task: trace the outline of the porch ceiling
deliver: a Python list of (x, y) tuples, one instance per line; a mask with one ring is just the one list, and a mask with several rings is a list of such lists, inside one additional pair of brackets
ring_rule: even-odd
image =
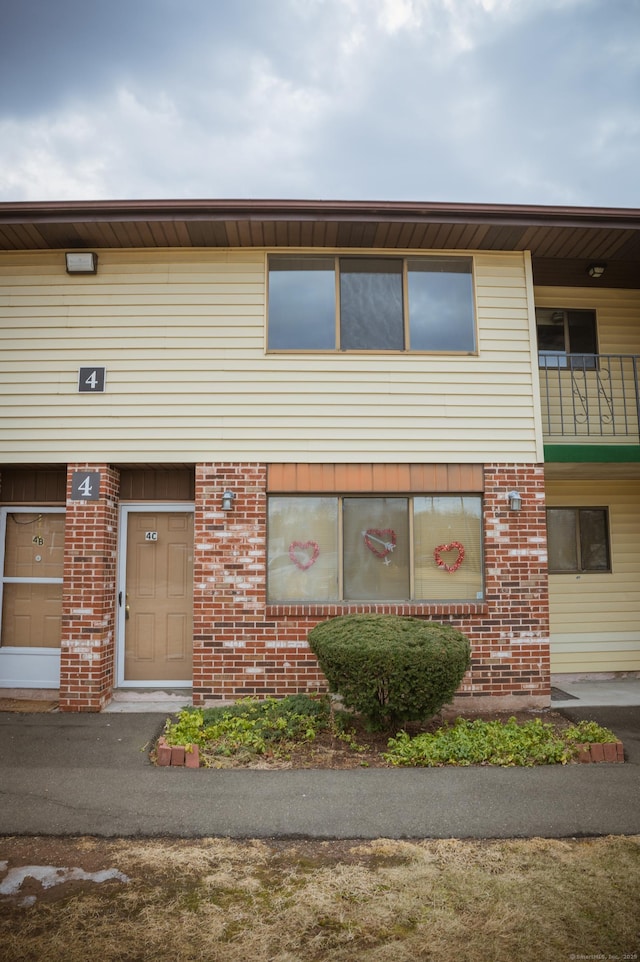
[[(155, 201), (28, 202), (0, 204), (0, 251), (132, 248), (202, 247), (224, 248), (281, 247), (362, 248), (435, 250), (442, 249), (532, 251), (536, 283), (630, 287), (640, 287), (640, 209), (623, 209), (433, 203), (270, 200), (163, 200)], [(607, 263), (605, 275), (594, 283), (585, 270), (593, 260)]]

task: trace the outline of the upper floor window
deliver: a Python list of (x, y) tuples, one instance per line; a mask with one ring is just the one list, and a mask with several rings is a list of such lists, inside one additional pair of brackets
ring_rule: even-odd
[(474, 353), (476, 345), (472, 266), (471, 257), (400, 257), (279, 255), (269, 258), (269, 301), (268, 350), (351, 351), (416, 351)]
[(589, 310), (572, 310), (536, 308), (536, 318), (539, 360), (541, 367), (595, 368), (595, 356), (598, 352), (596, 334), (596, 312)]

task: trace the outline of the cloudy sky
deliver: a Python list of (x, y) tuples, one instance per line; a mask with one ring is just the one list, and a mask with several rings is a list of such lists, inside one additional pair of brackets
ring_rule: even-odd
[(0, 201), (145, 198), (251, 198), (364, 199), (640, 207), (640, 0), (0, 0)]

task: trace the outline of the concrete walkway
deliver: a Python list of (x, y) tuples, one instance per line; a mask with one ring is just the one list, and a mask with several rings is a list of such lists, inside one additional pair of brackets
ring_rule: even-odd
[(332, 771), (223, 771), (154, 768), (146, 753), (166, 720), (167, 712), (122, 712), (95, 714), (28, 714), (0, 713), (0, 835), (92, 835), (106, 837), (310, 837), (314, 838), (563, 837), (640, 833), (640, 698), (634, 707), (590, 707), (575, 701), (563, 712), (574, 719), (586, 717), (611, 727), (623, 739), (628, 763), (539, 767), (530, 769), (468, 768)]

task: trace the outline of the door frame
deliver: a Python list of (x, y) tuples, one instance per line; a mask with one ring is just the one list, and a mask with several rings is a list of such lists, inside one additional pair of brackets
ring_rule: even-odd
[[(56, 648), (5, 646), (0, 646), (0, 688), (47, 689), (58, 689), (60, 684), (60, 667), (61, 645)], [(0, 508), (0, 631), (1, 629), (3, 591), (5, 583), (26, 583), (63, 584), (63, 578), (5, 578), (4, 574), (7, 518), (8, 514), (66, 514), (66, 508), (61, 506), (39, 505), (5, 505)]]
[(181, 680), (137, 680), (129, 681), (125, 680), (126, 590), (126, 569), (128, 518), (130, 513), (194, 513), (195, 507), (194, 503), (176, 502), (147, 502), (121, 504), (119, 509), (118, 542), (118, 564), (116, 590), (116, 687), (139, 689), (143, 688), (158, 689), (191, 688), (193, 683), (192, 678)]

